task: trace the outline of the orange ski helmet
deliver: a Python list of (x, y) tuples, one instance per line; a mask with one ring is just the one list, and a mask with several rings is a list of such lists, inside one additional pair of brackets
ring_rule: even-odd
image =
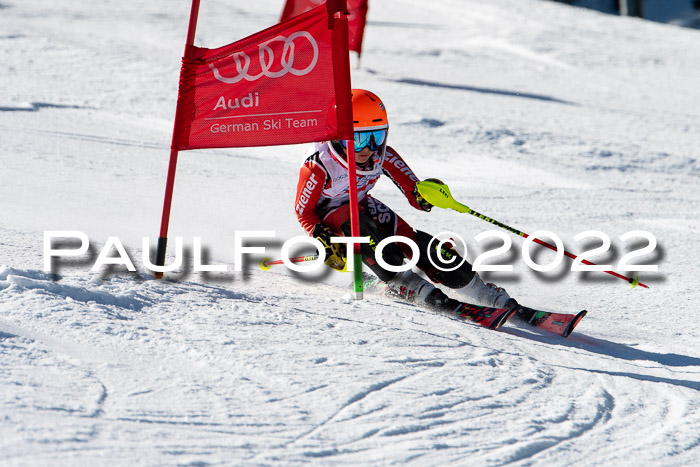
[[(361, 89), (351, 89), (353, 117), (354, 137), (355, 152), (359, 151), (368, 146), (374, 153), (367, 163), (367, 167), (357, 168), (357, 175), (375, 175), (381, 173), (386, 151), (387, 138), (389, 125), (385, 107), (381, 100), (372, 92)], [(346, 157), (332, 148), (333, 155), (343, 166), (347, 167)], [(347, 140), (336, 141), (338, 149), (347, 147)]]
[(384, 104), (375, 94), (369, 91), (361, 89), (351, 89), (352, 100), (353, 120), (354, 131), (364, 131), (371, 130), (388, 129), (388, 119)]
[[(378, 151), (383, 155), (386, 145), (386, 141), (388, 133), (388, 119), (384, 104), (375, 94), (369, 91), (361, 89), (352, 89), (351, 94), (352, 107), (353, 111), (353, 121), (355, 145), (355, 151), (359, 151), (368, 146), (373, 151)], [(342, 140), (341, 144), (345, 147), (347, 142)]]

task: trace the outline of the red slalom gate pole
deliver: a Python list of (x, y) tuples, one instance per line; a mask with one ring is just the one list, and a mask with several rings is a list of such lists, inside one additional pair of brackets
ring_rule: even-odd
[[(347, 140), (347, 155), (349, 183), (349, 197), (351, 230), (351, 236), (356, 238), (360, 237), (359, 220), (358, 194), (357, 189), (356, 164), (356, 158), (354, 144), (354, 140)], [(354, 242), (352, 256), (354, 280), (354, 299), (359, 301), (363, 299), (362, 260), (360, 244)]]
[[(157, 247), (155, 266), (164, 266), (167, 244), (167, 237), (174, 185), (177, 161), (179, 150), (176, 146), (176, 136), (182, 117), (179, 105), (176, 110), (169, 163), (166, 184), (160, 231)], [(191, 48), (194, 43), (200, 0), (193, 0), (192, 2), (189, 22), (184, 54), (184, 58), (189, 58), (191, 54)], [(156, 278), (162, 278), (163, 272), (155, 272)]]

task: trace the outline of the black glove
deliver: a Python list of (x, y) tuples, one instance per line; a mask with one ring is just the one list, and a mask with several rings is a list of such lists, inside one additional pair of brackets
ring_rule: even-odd
[(417, 188), (414, 188), (413, 192), (412, 193), (416, 202), (418, 205), (423, 211), (430, 212), (433, 206), (420, 195)]
[(331, 237), (335, 236), (328, 227), (321, 224), (316, 224), (312, 233), (312, 236), (321, 242), (324, 246), (326, 255), (325, 264), (334, 269), (342, 271), (346, 268), (346, 253), (345, 245), (341, 243), (331, 243)]
[[(428, 212), (432, 209), (433, 205), (423, 198), (415, 187), (413, 194), (417, 203), (421, 209)], [(429, 178), (424, 181), (436, 183), (441, 185), (445, 184), (441, 180), (434, 178)]]

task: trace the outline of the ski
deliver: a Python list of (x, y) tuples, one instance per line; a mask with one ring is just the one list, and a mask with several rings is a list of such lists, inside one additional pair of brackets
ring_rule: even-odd
[[(447, 297), (444, 301), (434, 306), (424, 305), (428, 309), (442, 313), (448, 314), (459, 319), (470, 321), (493, 330), (500, 328), (516, 311), (516, 309), (502, 309), (471, 304)], [(365, 273), (363, 276), (364, 281), (363, 287), (366, 292), (374, 293), (391, 298), (394, 298), (411, 303), (411, 300), (408, 300), (399, 293), (390, 288), (387, 284), (376, 277)]]
[(516, 311), (516, 309), (504, 309), (480, 306), (458, 301), (453, 299), (449, 299), (448, 304), (440, 307), (439, 311), (446, 311), (452, 313), (458, 318), (474, 322), (493, 330), (500, 328)]
[(587, 315), (587, 310), (582, 310), (575, 314), (558, 313), (548, 312), (522, 306), (517, 310), (516, 316), (533, 326), (561, 336), (566, 338), (571, 334), (583, 317)]
[[(445, 313), (462, 320), (470, 321), (491, 329), (498, 329), (513, 315), (534, 327), (556, 334), (565, 338), (571, 334), (583, 317), (587, 315), (587, 310), (582, 310), (576, 314), (558, 313), (544, 311), (519, 305), (513, 309), (501, 309), (471, 304), (443, 296), (444, 300), (432, 306), (424, 306), (434, 311)], [(394, 290), (377, 277), (370, 274), (363, 273), (364, 291), (412, 303), (411, 299), (407, 299), (398, 291)]]

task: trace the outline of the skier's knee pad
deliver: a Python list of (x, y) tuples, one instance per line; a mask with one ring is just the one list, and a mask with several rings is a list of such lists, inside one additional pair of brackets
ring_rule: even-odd
[[(474, 275), (471, 264), (460, 256), (453, 248), (443, 244), (438, 253), (437, 248), (440, 242), (429, 234), (423, 231), (415, 230), (421, 256), (418, 263), (418, 267), (425, 272), (432, 281), (440, 283), (450, 288), (460, 288), (466, 286), (472, 279)], [(456, 264), (461, 264), (458, 268), (451, 270)]]

